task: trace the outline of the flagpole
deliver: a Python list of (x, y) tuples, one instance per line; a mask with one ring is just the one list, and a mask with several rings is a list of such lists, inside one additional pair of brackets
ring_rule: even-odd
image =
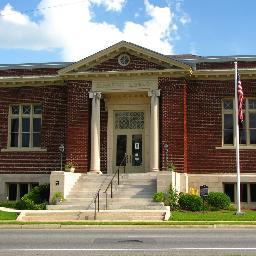
[(238, 82), (237, 78), (238, 76), (237, 59), (236, 59), (234, 63), (235, 65), (235, 129), (236, 137), (235, 135), (236, 153), (236, 162), (237, 180), (237, 210), (236, 214), (239, 215), (241, 214), (240, 192), (240, 163), (239, 144), (239, 131), (238, 112)]

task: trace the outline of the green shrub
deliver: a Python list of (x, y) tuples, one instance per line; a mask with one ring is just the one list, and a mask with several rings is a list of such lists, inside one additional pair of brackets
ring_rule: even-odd
[(0, 202), (0, 207), (13, 208), (15, 209), (16, 207), (16, 202), (13, 202), (8, 201), (4, 202)]
[(178, 201), (179, 205), (182, 210), (195, 211), (201, 211), (203, 207), (203, 202), (200, 196), (194, 195), (189, 194), (181, 193)]
[(59, 202), (63, 202), (64, 200), (64, 198), (61, 192), (55, 192), (53, 195), (52, 200), (51, 198), (51, 203), (56, 204)]
[(153, 200), (156, 202), (164, 202), (165, 194), (164, 192), (156, 192), (158, 193), (154, 193), (153, 196)]
[(207, 203), (210, 208), (210, 209), (214, 210), (229, 209), (230, 205), (231, 205), (231, 201), (229, 197), (224, 193), (220, 192), (210, 192), (208, 195), (207, 199)]
[(37, 204), (32, 200), (29, 198), (28, 199), (28, 194), (27, 194), (23, 196), (21, 200), (16, 203), (16, 209), (23, 210), (42, 210), (46, 209), (46, 203)]
[(165, 193), (163, 192), (159, 192), (154, 194), (153, 196), (153, 200), (157, 202), (164, 202), (165, 205), (170, 207), (171, 210), (174, 210), (179, 208), (178, 201), (179, 196), (177, 192), (174, 188), (170, 187), (169, 191)]
[(46, 209), (46, 204), (48, 203), (50, 190), (49, 184), (45, 184), (38, 186), (34, 187), (31, 191), (22, 197), (21, 200), (16, 203), (15, 208), (18, 209), (23, 210), (21, 209), (36, 210), (41, 210)]
[(174, 188), (170, 187), (169, 191), (166, 194), (165, 192), (164, 203), (166, 206), (170, 206), (170, 210), (175, 210), (179, 208), (178, 199), (179, 201), (179, 196), (177, 192)]
[(34, 203), (39, 204), (44, 203), (49, 201), (50, 189), (50, 188), (49, 184), (43, 184), (35, 187), (27, 194), (29, 199), (33, 201)]

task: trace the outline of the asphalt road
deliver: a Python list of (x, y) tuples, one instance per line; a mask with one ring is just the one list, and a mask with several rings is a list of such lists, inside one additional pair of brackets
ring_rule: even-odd
[(34, 255), (57, 255), (71, 256), (90, 255), (191, 255), (256, 255), (256, 229), (199, 229), (185, 228), (181, 229), (167, 228), (138, 228), (134, 227), (130, 228), (125, 227), (116, 229), (104, 227), (105, 228), (91, 228), (80, 230), (71, 230), (67, 229), (53, 230), (32, 229), (24, 230), (0, 230), (0, 255), (8, 256), (11, 255), (27, 256)]

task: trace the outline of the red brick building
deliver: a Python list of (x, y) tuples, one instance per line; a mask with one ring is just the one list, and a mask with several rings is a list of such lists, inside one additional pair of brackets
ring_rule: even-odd
[[(0, 199), (18, 199), (35, 184), (49, 182), (50, 172), (60, 170), (60, 155), (59, 146), (64, 144), (63, 164), (72, 162), (75, 166), (75, 172), (93, 172), (112, 173), (122, 160), (125, 153), (128, 155), (127, 170), (131, 172), (145, 172), (166, 170), (169, 163), (173, 163), (177, 169), (177, 184), (182, 192), (198, 188), (200, 184), (208, 184), (211, 190), (227, 192), (235, 201), (235, 150), (234, 121), (234, 57), (203, 57), (192, 55), (180, 55), (166, 56), (124, 41), (117, 44), (75, 63), (56, 63), (9, 65), (0, 65)], [(250, 203), (256, 202), (256, 66), (256, 56), (238, 56), (238, 64), (246, 99), (244, 107), (245, 121), (241, 130), (241, 177), (242, 201)]]

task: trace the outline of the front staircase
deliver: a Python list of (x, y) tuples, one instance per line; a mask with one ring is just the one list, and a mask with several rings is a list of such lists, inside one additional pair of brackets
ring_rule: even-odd
[(139, 173), (137, 174), (125, 174), (116, 192), (114, 192), (113, 198), (109, 202), (108, 209), (115, 210), (119, 209), (134, 210), (161, 210), (166, 208), (160, 204), (161, 203), (153, 202), (152, 198), (153, 194), (157, 191), (156, 177), (156, 173)]
[[(65, 201), (58, 205), (48, 205), (48, 209), (51, 210), (88, 210), (93, 209), (94, 205), (94, 203), (93, 199), (99, 188), (101, 188), (102, 192), (105, 188), (107, 183), (108, 183), (112, 176), (108, 175), (100, 175), (96, 174), (90, 175), (84, 174), (80, 176), (80, 177), (65, 200)], [(105, 209), (103, 204), (105, 201), (101, 195), (100, 204), (100, 209)]]
[(97, 220), (159, 220), (168, 219), (169, 214), (168, 209), (160, 203), (153, 202), (152, 197), (157, 190), (156, 179), (156, 173), (149, 173), (125, 174), (120, 174), (120, 185), (117, 184), (117, 178), (114, 179), (113, 188), (113, 198), (110, 197), (110, 187), (107, 192), (107, 202), (106, 199), (106, 194), (104, 192), (112, 177), (112, 175), (95, 175), (85, 174), (80, 177), (63, 203), (56, 205), (49, 205), (47, 210), (53, 210), (52, 212), (48, 212), (48, 216), (43, 217), (40, 213), (32, 212), (22, 217), (22, 220), (38, 220), (40, 219), (49, 221), (58, 219), (61, 220), (87, 220), (94, 219), (94, 210), (95, 206), (93, 198), (100, 188), (100, 200), (99, 202), (100, 210), (97, 214)]

